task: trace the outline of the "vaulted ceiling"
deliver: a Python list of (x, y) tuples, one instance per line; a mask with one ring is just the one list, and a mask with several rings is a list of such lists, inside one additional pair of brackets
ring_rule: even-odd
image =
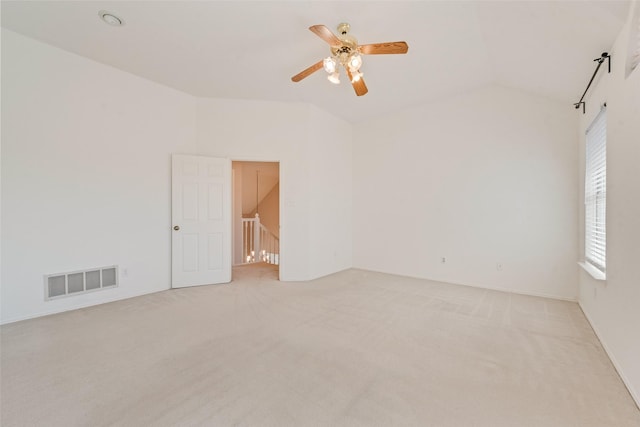
[[(592, 60), (610, 48), (627, 15), (629, 1), (532, 1), (242, 1), (126, 1), (114, 2), (92, 1), (2, 1), (2, 27), (196, 96), (209, 97), (309, 102), (351, 122), (364, 120), (423, 103), (435, 101), (492, 83), (517, 88), (571, 104), (579, 98), (594, 68)], [(361, 44), (405, 40), (409, 45), (408, 55), (366, 55), (362, 69), (370, 93), (358, 98), (345, 80), (340, 86), (329, 83), (322, 69), (298, 84), (291, 82), (290, 77), (329, 54), (328, 46), (306, 28), (315, 24), (325, 24), (333, 30), (341, 22), (351, 23), (351, 33)], [(97, 17), (100, 10), (112, 11), (126, 22), (121, 28), (108, 26)]]

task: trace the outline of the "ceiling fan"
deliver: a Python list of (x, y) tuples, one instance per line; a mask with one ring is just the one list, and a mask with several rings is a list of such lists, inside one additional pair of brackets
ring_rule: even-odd
[(340, 23), (337, 28), (339, 36), (334, 35), (325, 25), (315, 25), (308, 28), (330, 45), (331, 56), (319, 61), (291, 78), (293, 82), (299, 82), (323, 67), (328, 74), (328, 80), (339, 85), (339, 66), (343, 67), (358, 97), (364, 95), (369, 91), (363, 79), (363, 74), (360, 70), (362, 63), (361, 55), (384, 54), (406, 54), (409, 46), (404, 41), (359, 45), (355, 37), (349, 35), (350, 25), (346, 23)]

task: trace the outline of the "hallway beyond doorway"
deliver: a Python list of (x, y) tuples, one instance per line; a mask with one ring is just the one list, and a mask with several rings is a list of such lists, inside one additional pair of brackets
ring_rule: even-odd
[[(233, 265), (237, 266), (255, 263), (265, 263), (277, 266), (280, 264), (280, 164), (275, 162), (232, 161), (233, 183)], [(276, 267), (276, 276), (278, 271)]]
[(244, 280), (263, 281), (267, 281), (267, 282), (279, 280), (278, 275), (278, 271), (279, 269), (277, 265), (270, 264), (262, 262), (233, 266), (232, 273), (233, 280), (246, 281)]

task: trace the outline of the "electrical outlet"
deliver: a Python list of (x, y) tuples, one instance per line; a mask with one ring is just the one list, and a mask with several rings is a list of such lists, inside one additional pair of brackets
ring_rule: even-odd
[(441, 263), (444, 263), (442, 264), (446, 263), (446, 257), (442, 257), (441, 259)]
[(498, 271), (502, 271), (503, 269), (503, 265), (502, 263), (498, 263), (496, 264), (496, 268)]
[(121, 271), (122, 273), (122, 277), (128, 277), (128, 270), (127, 268), (123, 268)]

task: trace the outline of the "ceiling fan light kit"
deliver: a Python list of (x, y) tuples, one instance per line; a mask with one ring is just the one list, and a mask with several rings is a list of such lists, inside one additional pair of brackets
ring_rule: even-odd
[(340, 74), (336, 71), (330, 74), (329, 74), (327, 78), (331, 83), (338, 84), (340, 83), (339, 75)]
[(353, 72), (358, 71), (362, 65), (362, 59), (358, 52), (352, 54), (348, 62), (349, 69)]
[(315, 25), (308, 28), (330, 45), (331, 55), (318, 62), (292, 77), (292, 81), (299, 82), (321, 68), (327, 72), (327, 78), (331, 83), (340, 84), (339, 74), (341, 65), (345, 71), (357, 95), (361, 96), (367, 93), (368, 89), (365, 85), (361, 69), (363, 62), (361, 54), (406, 54), (409, 47), (405, 41), (362, 45), (358, 45), (357, 39), (349, 34), (350, 25), (346, 23), (340, 23), (337, 28), (340, 35), (336, 36), (325, 25)]
[(330, 74), (334, 73), (336, 71), (337, 67), (337, 62), (335, 58), (331, 57), (328, 57), (323, 60), (323, 67), (326, 72)]

